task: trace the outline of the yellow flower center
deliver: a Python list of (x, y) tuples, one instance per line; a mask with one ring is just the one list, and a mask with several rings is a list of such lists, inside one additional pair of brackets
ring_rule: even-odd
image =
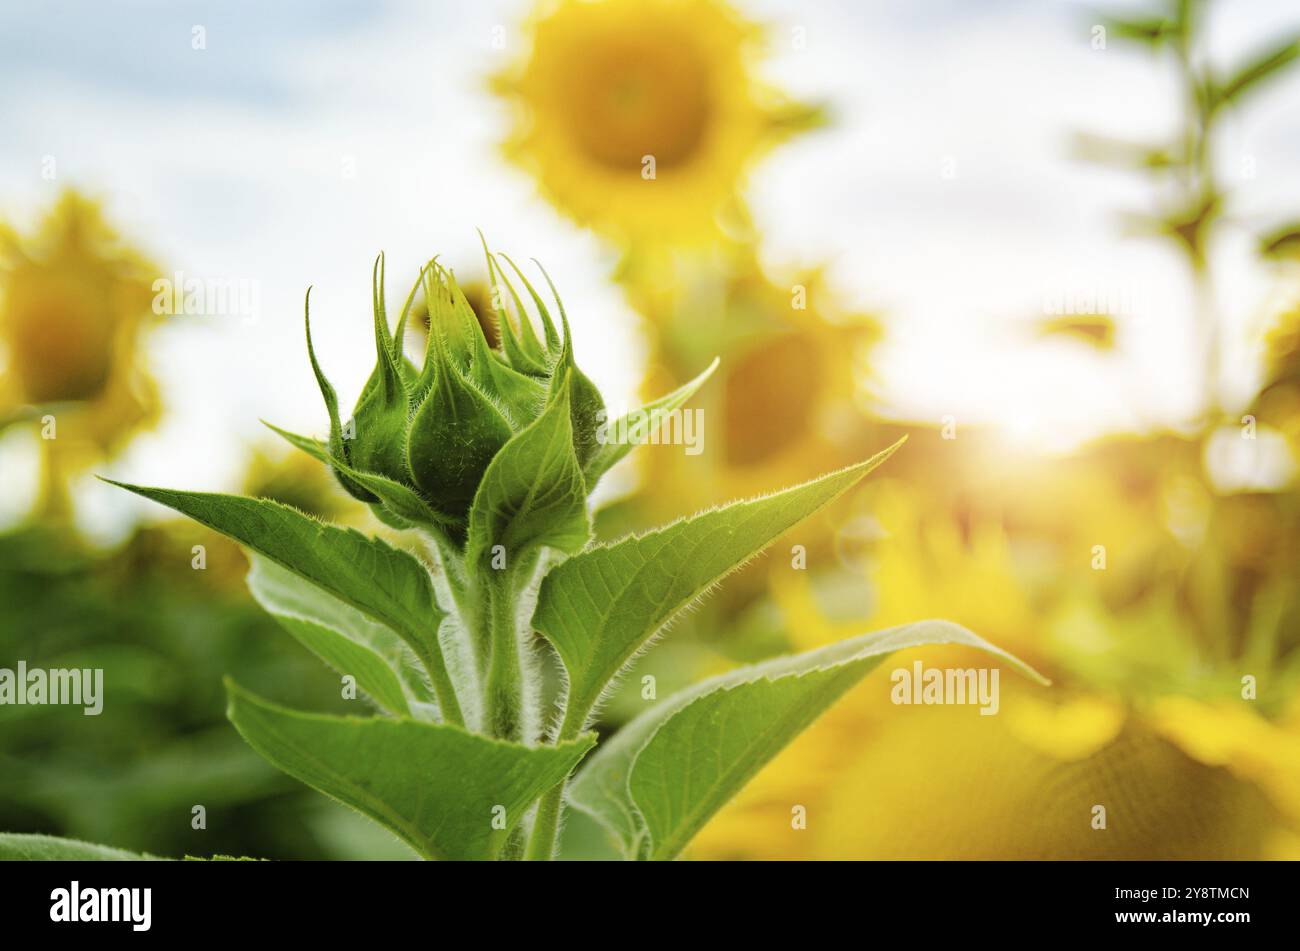
[(104, 389), (111, 367), (111, 318), (77, 293), (39, 281), (37, 287), (16, 287), (11, 300), (11, 346), (14, 368), (27, 399), (33, 403), (92, 399)]
[(617, 36), (599, 46), (586, 46), (564, 74), (560, 96), (571, 105), (562, 113), (580, 150), (597, 163), (617, 171), (640, 172), (645, 156), (653, 156), (657, 172), (689, 163), (701, 150), (713, 113), (709, 92), (709, 70), (688, 38), (661, 32), (647, 37)]

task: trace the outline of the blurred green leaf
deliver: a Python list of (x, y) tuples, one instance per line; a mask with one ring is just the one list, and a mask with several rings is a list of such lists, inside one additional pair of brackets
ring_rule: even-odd
[(1104, 314), (1072, 314), (1045, 318), (1037, 322), (1037, 330), (1040, 336), (1049, 338), (1066, 337), (1079, 341), (1103, 351), (1113, 350), (1115, 339), (1115, 322), (1111, 316)]
[(1071, 154), (1079, 160), (1121, 168), (1137, 170), (1150, 170), (1163, 169), (1184, 163), (1185, 158), (1176, 147), (1154, 145), (1090, 133), (1076, 133), (1071, 146)]
[(1105, 27), (1108, 37), (1112, 36), (1123, 40), (1155, 46), (1159, 45), (1179, 35), (1182, 28), (1176, 18), (1155, 16), (1139, 17), (1121, 17), (1112, 16), (1101, 19), (1101, 25)]
[(1276, 76), (1300, 56), (1300, 38), (1291, 38), (1252, 59), (1225, 81), (1212, 83), (1210, 105), (1214, 108), (1236, 101), (1244, 94), (1257, 88), (1265, 81)]
[(1264, 256), (1274, 259), (1300, 259), (1300, 223), (1290, 223), (1263, 237), (1260, 242), (1261, 252)]

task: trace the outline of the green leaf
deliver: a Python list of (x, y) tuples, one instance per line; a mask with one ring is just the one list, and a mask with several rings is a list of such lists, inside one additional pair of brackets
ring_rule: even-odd
[(384, 825), (424, 857), (456, 860), (496, 858), (514, 828), (541, 793), (564, 778), (596, 742), (593, 734), (555, 746), (529, 747), (472, 734), (454, 726), (403, 719), (339, 717), (296, 712), (265, 701), (227, 680), (229, 719), (258, 753), (284, 772)]
[(1074, 138), (1071, 149), (1073, 156), (1080, 160), (1122, 168), (1136, 170), (1166, 169), (1173, 166), (1186, 164), (1185, 147), (1156, 145), (1089, 133), (1079, 133)]
[(1300, 223), (1292, 223), (1278, 228), (1260, 239), (1260, 250), (1264, 256), (1274, 260), (1300, 259)]
[(897, 449), (902, 440), (865, 462), (766, 497), (732, 503), (637, 537), (587, 550), (553, 569), (542, 583), (533, 622), (557, 650), (568, 672), (570, 683), (562, 735), (576, 734), (608, 685), (633, 656), (685, 606), (793, 526), (851, 488)]
[(418, 672), (420, 663), (405, 642), (386, 626), (378, 624), (357, 610), (255, 553), (246, 581), (254, 599), (296, 639), (339, 673), (353, 676), (360, 691), (387, 713), (429, 720), (435, 719), (436, 701), (430, 689)]
[(143, 853), (136, 853), (81, 841), (44, 835), (0, 833), (0, 861), (160, 861), (159, 857)]
[(574, 453), (568, 386), (564, 385), (542, 414), (507, 443), (489, 464), (474, 499), (469, 518), (469, 537), (466, 564), (481, 566), (493, 546), (502, 545), (512, 563), (519, 563), (528, 552), (543, 544), (570, 553), (583, 548), (590, 536), (590, 519), (586, 504), (586, 487)]
[(209, 857), (189, 855), (184, 856), (184, 861), (189, 862), (258, 862), (266, 860), (248, 856), (236, 856), (221, 854), (216, 854)]
[[(719, 359), (715, 358), (708, 368), (695, 378), (677, 389), (608, 424), (604, 432), (617, 434), (628, 431), (634, 424), (639, 431), (648, 435), (654, 431), (670, 413), (681, 408), (707, 381), (719, 365)], [(617, 463), (630, 453), (636, 444), (632, 441), (612, 442), (597, 433), (598, 447), (586, 465), (585, 474), (589, 487), (594, 487), (597, 481)]]
[(454, 520), (436, 511), (412, 488), (382, 475), (356, 470), (330, 453), (327, 447), (318, 440), (290, 432), (263, 420), (263, 424), (297, 448), (333, 469), (340, 475), (360, 485), (375, 496), (385, 508), (402, 519), (420, 525), (432, 526), (446, 530), (454, 527)]
[(1145, 44), (1158, 45), (1178, 35), (1183, 28), (1177, 19), (1165, 17), (1138, 17), (1130, 18), (1106, 17), (1101, 21), (1108, 34), (1117, 38)]
[(1273, 77), (1300, 57), (1300, 39), (1294, 38), (1269, 49), (1248, 62), (1224, 82), (1215, 84), (1212, 90), (1212, 105), (1216, 107), (1237, 100), (1245, 93), (1253, 90), (1265, 81)]
[(1109, 351), (1114, 349), (1116, 333), (1115, 321), (1111, 315), (1103, 313), (1077, 313), (1075, 314), (1047, 317), (1038, 321), (1036, 326), (1038, 335), (1045, 338), (1069, 338), (1089, 345), (1100, 351)]
[(1043, 684), (1043, 678), (1019, 660), (959, 626), (946, 621), (925, 621), (861, 636), (798, 655), (777, 658), (711, 678), (659, 703), (624, 727), (595, 754), (570, 787), (569, 801), (605, 824), (620, 840), (628, 856), (667, 860), (676, 856), (705, 824), (726, 803), (767, 763), (845, 692), (896, 650), (941, 643), (963, 644), (991, 652)]
[(416, 557), (354, 530), (328, 525), (272, 500), (137, 486), (104, 480), (169, 507), (237, 541), (395, 631), (413, 648), (427, 668), (445, 718), (454, 724), (463, 722), (457, 698), (449, 678), (438, 637), (438, 628), (445, 614), (436, 603), (430, 573)]

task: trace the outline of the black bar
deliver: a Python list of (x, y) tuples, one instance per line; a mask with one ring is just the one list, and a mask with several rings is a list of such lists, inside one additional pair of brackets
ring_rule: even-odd
[[(556, 940), (612, 927), (610, 936), (663, 929), (661, 941), (676, 941), (673, 935), (732, 934), (764, 929), (774, 921), (856, 933), (863, 944), (874, 942), (892, 928), (918, 929), (918, 939), (946, 935), (987, 940), (1009, 934), (1044, 937), (1108, 934), (1184, 940), (1201, 936), (1230, 940), (1259, 928), (1281, 934), (1295, 926), (1296, 865), (1285, 863), (1209, 862), (910, 863), (902, 862), (600, 864), (589, 863), (521, 864), (188, 862), (0, 863), (0, 908), (6, 940), (27, 934), (140, 939), (194, 936), (213, 938), (375, 939), (392, 928), (413, 928), (433, 947), (457, 934), (456, 945), (471, 941), (476, 928), (487, 928), (495, 944), (513, 929), (537, 941), (554, 927)], [(75, 880), (83, 902), (88, 889), (149, 889), (149, 929), (136, 931), (132, 922), (51, 921), (58, 888), (70, 893)]]

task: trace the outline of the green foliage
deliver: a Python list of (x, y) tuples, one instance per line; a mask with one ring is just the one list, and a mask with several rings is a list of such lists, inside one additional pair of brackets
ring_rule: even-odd
[(1249, 92), (1253, 92), (1267, 81), (1274, 78), (1300, 57), (1300, 39), (1294, 37), (1254, 55), (1226, 78), (1213, 80), (1210, 85), (1211, 108), (1215, 108), (1239, 101)]
[[(140, 528), (124, 545), (104, 553), (63, 534), (35, 526), (0, 535), (0, 658), (0, 668), (25, 658), (30, 668), (105, 668), (102, 715), (90, 717), (52, 705), (0, 705), (0, 828), (102, 843), (161, 856), (221, 853), (312, 859), (410, 853), (378, 829), (274, 769), (254, 753), (226, 721), (223, 673), (291, 705), (340, 713), (353, 706), (339, 698), (338, 679), (306, 651), (297, 650), (281, 636), (276, 622), (239, 590), (242, 558), (235, 546), (197, 526), (173, 522)], [(190, 567), (196, 542), (207, 548), (208, 570)], [(194, 829), (191, 808), (205, 805), (207, 828)]]
[(112, 483), (178, 511), (234, 539), (392, 629), (408, 643), (424, 663), (442, 710), (451, 722), (462, 722), (456, 691), (449, 678), (437, 633), (444, 614), (434, 598), (432, 578), (417, 558), (376, 538), (368, 538), (355, 531), (327, 525), (277, 502), (210, 493), (196, 493)]
[[(609, 442), (603, 399), (576, 364), (567, 315), (556, 297), (559, 325), (522, 271), (506, 260), (525, 287), (541, 331), (497, 259), (488, 252), (489, 270), (514, 306), (497, 310), (501, 349), (491, 348), (450, 271), (431, 261), (419, 277), (432, 316), (424, 365), (412, 367), (401, 350), (413, 289), (394, 333), (387, 324), (381, 257), (374, 272), (373, 320), (377, 362), (350, 421), (341, 424), (332, 388), (307, 345), (329, 416), (328, 442), (279, 431), (289, 442), (331, 467), (342, 485), (389, 525), (421, 531), (432, 565), (380, 539), (323, 523), (275, 501), (122, 485), (235, 539), (255, 554), (248, 582), (255, 598), (291, 635), (337, 671), (378, 714), (366, 717), (297, 713), (228, 683), (228, 717), (250, 746), (280, 770), (378, 822), (424, 857), (449, 859), (550, 858), (562, 812), (566, 781), (597, 741), (583, 731), (604, 693), (665, 626), (729, 574), (804, 519), (848, 492), (896, 450), (901, 441), (866, 461), (785, 491), (699, 513), (647, 534), (593, 547), (588, 497), (598, 479), (632, 447)], [(960, 642), (1001, 653), (953, 624), (930, 622), (735, 671), (656, 705), (618, 734), (583, 773), (573, 795), (619, 835), (630, 857), (671, 858), (761, 766), (889, 651), (928, 643)], [(643, 410), (641, 437), (686, 404), (712, 368)], [(567, 674), (567, 687), (553, 709), (538, 688), (546, 665), (534, 634), (539, 632)]]
[(607, 686), (646, 642), (688, 604), (787, 530), (857, 483), (896, 449), (898, 443), (865, 462), (798, 487), (758, 499), (736, 503), (680, 521), (664, 529), (589, 550), (559, 566), (544, 580), (533, 622), (559, 653), (569, 674), (569, 698), (562, 735), (575, 735)]
[(419, 665), (417, 657), (391, 627), (378, 623), (344, 602), (255, 553), (246, 582), (255, 600), (301, 643), (341, 674), (354, 676), (359, 688), (375, 706), (389, 713), (427, 720), (436, 720), (437, 701), (425, 680), (418, 675)]
[(1145, 230), (1178, 240), (1196, 268), (1205, 269), (1205, 249), (1211, 239), (1211, 230), (1225, 211), (1224, 188), (1212, 158), (1223, 110), (1239, 105), (1300, 60), (1300, 37), (1292, 36), (1242, 57), (1236, 66), (1221, 72), (1209, 64), (1203, 41), (1208, 3), (1191, 0), (1161, 0), (1152, 14), (1100, 18), (1109, 35), (1173, 57), (1185, 111), (1181, 125), (1166, 143), (1134, 142), (1090, 134), (1076, 136), (1075, 151), (1079, 158), (1147, 174), (1162, 185), (1173, 184), (1173, 194), (1154, 215), (1142, 212), (1128, 216)]
[[(1206, 402), (1200, 422), (1206, 427), (1231, 421), (1237, 414), (1228, 411), (1222, 389), (1220, 358), (1225, 327), (1215, 304), (1209, 251), (1233, 211), (1230, 190), (1216, 157), (1224, 151), (1219, 141), (1227, 111), (1242, 107), (1256, 93), (1300, 61), (1300, 37), (1293, 35), (1241, 56), (1236, 66), (1222, 70), (1212, 62), (1207, 42), (1210, 0), (1153, 0), (1154, 11), (1101, 19), (1108, 35), (1137, 44), (1172, 65), (1183, 113), (1166, 141), (1134, 142), (1087, 134), (1076, 137), (1075, 152), (1079, 158), (1141, 174), (1150, 181), (1153, 205), (1124, 215), (1130, 233), (1156, 236), (1173, 243), (1186, 260), (1194, 283), (1196, 306), (1187, 310), (1205, 362), (1203, 370)], [(1295, 238), (1289, 227), (1258, 239), (1264, 257), (1279, 258), (1295, 255)]]
[(629, 723), (586, 764), (570, 792), (571, 803), (596, 817), (616, 835), (629, 858), (673, 859), (712, 815), (769, 761), (828, 707), (895, 650), (942, 643), (957, 643), (990, 651), (1041, 682), (1040, 676), (1016, 659), (951, 622), (925, 621), (840, 642), (817, 650), (747, 666), (707, 680), (662, 701)]
[(228, 682), (230, 720), (255, 750), (285, 772), (383, 824), (428, 859), (495, 859), (524, 813), (540, 794), (563, 778), (595, 743), (594, 736), (554, 746), (524, 746), (469, 733), (457, 727), (398, 718), (366, 718), (303, 714), (267, 702)]
[(41, 835), (0, 833), (0, 861), (31, 860), (50, 861), (97, 861), (156, 860), (157, 857), (75, 840)]

